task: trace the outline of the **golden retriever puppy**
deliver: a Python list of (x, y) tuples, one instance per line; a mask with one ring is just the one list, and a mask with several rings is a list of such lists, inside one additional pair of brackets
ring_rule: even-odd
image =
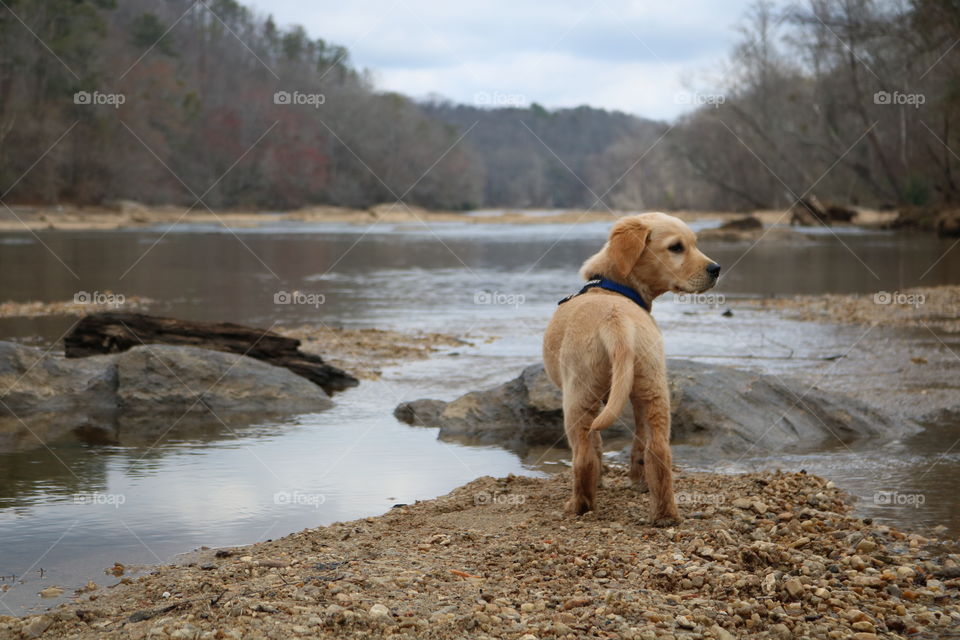
[(566, 505), (567, 512), (575, 516), (594, 509), (602, 468), (602, 447), (600, 431), (614, 422), (630, 400), (635, 415), (635, 430), (629, 474), (634, 487), (650, 490), (652, 524), (663, 526), (679, 522), (679, 514), (674, 500), (670, 440), (670, 401), (662, 336), (650, 313), (652, 301), (666, 291), (696, 293), (710, 289), (717, 281), (721, 267), (697, 249), (695, 234), (678, 218), (661, 213), (647, 213), (625, 217), (616, 222), (604, 247), (584, 263), (579, 273), (588, 283), (579, 293), (562, 300), (545, 333), (543, 348), (546, 373), (562, 391), (565, 432), (573, 455), (573, 493)]

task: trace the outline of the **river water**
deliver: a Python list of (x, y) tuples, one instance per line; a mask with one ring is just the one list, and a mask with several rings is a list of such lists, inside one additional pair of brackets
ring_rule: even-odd
[[(0, 590), (0, 613), (20, 614), (55, 603), (36, 594), (50, 584), (71, 590), (91, 580), (103, 585), (117, 581), (102, 571), (117, 561), (132, 566), (160, 563), (195, 547), (246, 544), (327, 523), (383, 513), (394, 504), (432, 498), (481, 475), (544, 474), (563, 467), (569, 453), (563, 449), (515, 450), (438, 441), (435, 430), (401, 425), (391, 414), (398, 402), (424, 397), (446, 399), (515, 377), (522, 367), (538, 359), (542, 332), (558, 299), (578, 289), (577, 268), (604, 240), (609, 224), (562, 225), (376, 224), (369, 227), (273, 223), (251, 230), (185, 226), (177, 228), (0, 235), (0, 300), (66, 301), (79, 292), (111, 292), (156, 300), (150, 312), (197, 320), (226, 320), (258, 326), (311, 324), (434, 331), (473, 336), (472, 345), (447, 350), (430, 359), (386, 368), (382, 378), (335, 395), (334, 409), (275, 422), (173, 434), (155, 446), (99, 444), (71, 436), (46, 448), (0, 453)], [(910, 286), (960, 283), (960, 252), (940, 238), (847, 230), (836, 236), (826, 231), (795, 245), (714, 244), (702, 248), (727, 268), (716, 293), (727, 297), (892, 291)], [(922, 532), (940, 523), (960, 534), (956, 490), (960, 477), (960, 429), (948, 419), (894, 443), (818, 443), (802, 453), (756, 450), (738, 460), (711, 461), (677, 458), (680, 465), (734, 472), (763, 468), (803, 469), (828, 476), (857, 496), (861, 513)], [(846, 352), (855, 367), (857, 354), (897, 339), (921, 349), (931, 337), (881, 329), (864, 341), (863, 328), (798, 322), (759, 311), (737, 311), (732, 319), (721, 315), (725, 305), (686, 305), (667, 295), (654, 308), (669, 354), (812, 380), (836, 372), (823, 357)], [(53, 317), (0, 319), (0, 337), (45, 346), (58, 341), (74, 319)], [(892, 487), (923, 498), (922, 504), (884, 504), (873, 496)], [(839, 376), (843, 390), (881, 396), (883, 390)], [(276, 295), (295, 291), (323, 304), (276, 304)], [(943, 337), (948, 349), (960, 352), (960, 345)]]

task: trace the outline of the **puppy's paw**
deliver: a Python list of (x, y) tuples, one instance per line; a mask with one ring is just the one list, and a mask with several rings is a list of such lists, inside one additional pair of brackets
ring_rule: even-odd
[(565, 505), (565, 514), (572, 516), (579, 516), (592, 510), (593, 508), (584, 498), (575, 498), (575, 497), (568, 500)]
[(638, 480), (631, 480), (630, 486), (634, 490), (640, 493), (649, 493), (649, 486), (645, 480), (642, 479)]
[(651, 519), (651, 525), (658, 528), (675, 526), (681, 524), (682, 518), (678, 515), (666, 515), (664, 516), (655, 517)]

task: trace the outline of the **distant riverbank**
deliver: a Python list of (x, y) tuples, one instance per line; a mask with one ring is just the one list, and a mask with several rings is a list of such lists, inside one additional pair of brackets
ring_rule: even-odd
[[(433, 211), (398, 203), (377, 205), (368, 209), (357, 209), (328, 206), (315, 206), (289, 212), (211, 211), (202, 207), (191, 209), (174, 206), (149, 206), (133, 202), (124, 202), (111, 206), (76, 207), (71, 205), (43, 206), (16, 206), (0, 211), (0, 231), (79, 230), (102, 230), (149, 227), (158, 225), (187, 224), (220, 225), (232, 228), (248, 228), (276, 222), (339, 223), (366, 225), (377, 223), (438, 223), (457, 222), (475, 224), (532, 224), (583, 223), (610, 221), (633, 211), (610, 211), (600, 205), (592, 210), (562, 209), (551, 210), (513, 209), (487, 209), (469, 212)], [(874, 227), (893, 220), (897, 213), (862, 209), (854, 220), (854, 224)], [(727, 220), (744, 214), (729, 212), (692, 211), (670, 211), (685, 220)], [(766, 210), (751, 213), (765, 225), (789, 224), (790, 211)]]

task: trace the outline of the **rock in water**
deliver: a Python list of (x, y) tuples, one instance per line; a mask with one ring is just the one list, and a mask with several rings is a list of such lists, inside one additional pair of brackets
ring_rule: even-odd
[(77, 359), (62, 358), (40, 349), (9, 342), (0, 342), (0, 389), (8, 390), (0, 407), (0, 451), (34, 448), (74, 431), (95, 442), (137, 442), (147, 430), (177, 425), (181, 435), (190, 436), (192, 430), (222, 427), (221, 420), (234, 425), (329, 408), (332, 404), (324, 390), (289, 370), (243, 356), (191, 347), (158, 345), (140, 346), (121, 353)]
[(116, 355), (117, 383), (116, 393), (120, 408), (125, 412), (181, 413), (192, 408), (208, 409), (214, 412), (274, 412), (281, 410), (292, 413), (308, 412), (329, 407), (331, 403), (325, 393), (307, 380), (285, 369), (243, 356), (198, 348), (163, 345), (149, 345), (134, 348)]
[[(674, 444), (694, 445), (721, 453), (740, 454), (748, 447), (755, 447), (757, 453), (839, 437), (872, 436), (892, 437), (918, 430), (917, 425), (894, 421), (853, 398), (819, 390), (810, 390), (804, 384), (727, 367), (671, 358), (668, 365), (672, 407), (672, 432)], [(524, 368), (519, 377), (496, 387), (468, 393), (448, 403), (437, 400), (419, 400), (400, 404), (394, 414), (405, 422), (440, 428), (439, 438), (486, 444), (499, 444), (511, 448), (564, 443), (561, 391), (548, 379), (541, 363)], [(628, 406), (619, 422), (604, 432), (605, 436), (629, 434), (632, 430), (632, 412)]]

